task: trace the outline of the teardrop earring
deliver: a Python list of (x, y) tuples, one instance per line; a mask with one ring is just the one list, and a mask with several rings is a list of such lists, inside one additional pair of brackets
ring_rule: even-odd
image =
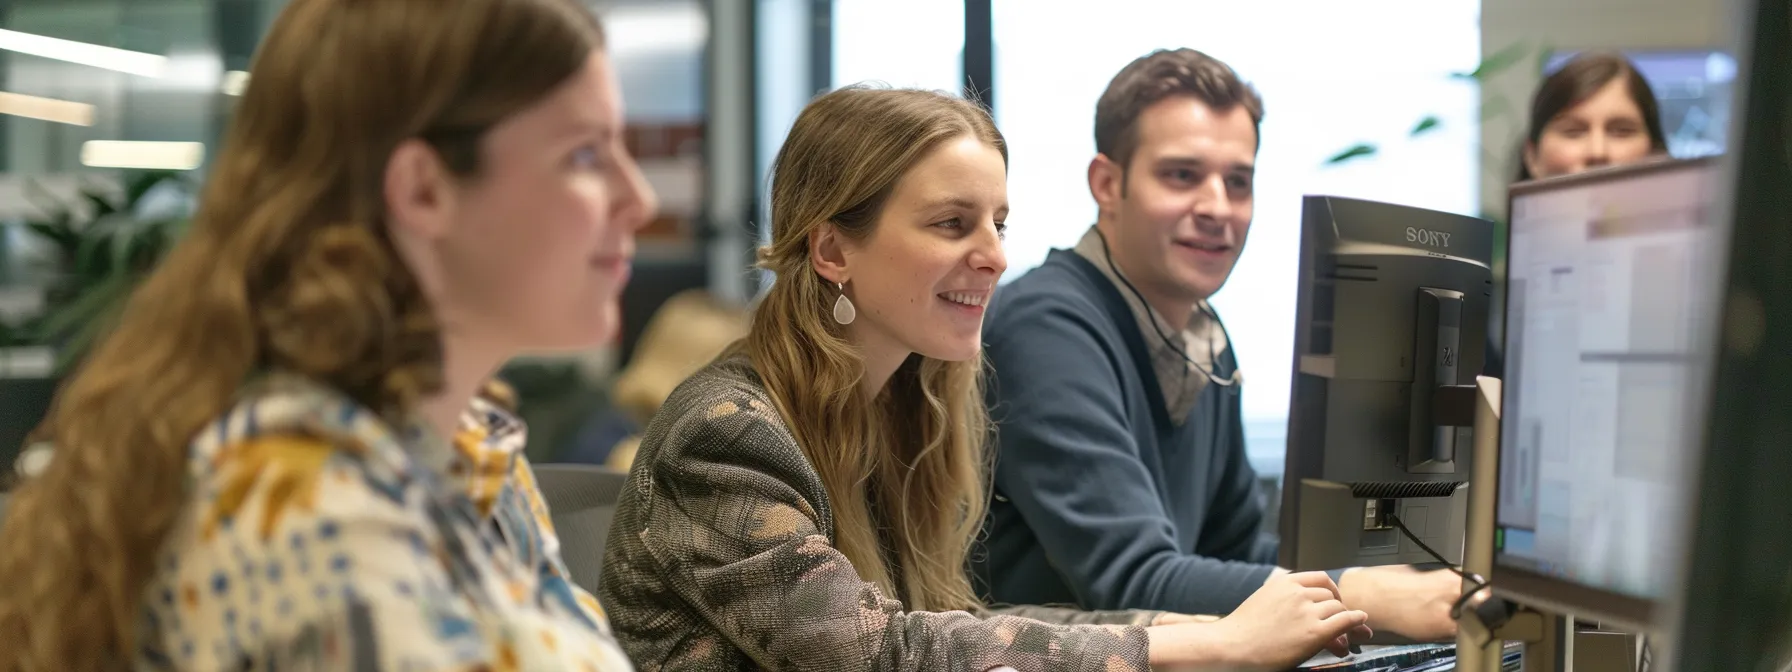
[(833, 318), (839, 325), (850, 325), (856, 318), (856, 308), (844, 293), (844, 283), (837, 283), (840, 294), (833, 306), (832, 311)]

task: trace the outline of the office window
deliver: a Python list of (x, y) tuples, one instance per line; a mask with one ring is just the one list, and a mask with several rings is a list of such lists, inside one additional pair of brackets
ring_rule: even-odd
[[(1266, 112), (1257, 166), (1254, 225), (1237, 269), (1214, 301), (1232, 335), (1246, 380), (1243, 395), (1249, 453), (1261, 473), (1276, 474), (1282, 470), (1295, 307), (1301, 195), (1319, 193), (1373, 199), (1466, 214), (1478, 213), (1478, 97), (1473, 85), (1449, 74), (1473, 70), (1480, 57), (1479, 0), (1393, 0), (1371, 3), (1340, 3), (1323, 0), (1267, 0), (1251, 3), (1173, 0), (1127, 0), (1069, 5), (1047, 12), (1028, 0), (994, 0), (995, 110), (1011, 149), (1009, 280), (1041, 262), (1049, 248), (1071, 246), (1096, 216), (1084, 174), (1094, 150), (1092, 132), (1095, 101), (1115, 73), (1133, 59), (1158, 48), (1193, 47), (1228, 62), (1264, 95)], [(1326, 159), (1359, 142), (1379, 145), (1376, 155), (1328, 168)], [(1429, 133), (1408, 137), (1416, 122), (1431, 114), (1440, 122)]]
[(639, 234), (655, 258), (687, 256), (695, 249), (695, 222), (703, 204), (703, 143), (708, 133), (704, 101), (704, 51), (711, 29), (702, 4), (694, 0), (601, 0), (589, 3), (605, 22), (609, 50), (627, 108), (625, 142), (659, 197), (660, 215)]
[(833, 81), (835, 87), (869, 81), (880, 82), (893, 86), (942, 90), (957, 94), (962, 88), (962, 53), (964, 26), (964, 3), (960, 0), (910, 0), (898, 3), (885, 0), (834, 0)]

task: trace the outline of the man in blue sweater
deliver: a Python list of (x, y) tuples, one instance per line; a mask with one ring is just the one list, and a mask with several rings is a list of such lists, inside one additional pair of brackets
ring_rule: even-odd
[[(1114, 78), (1098, 102), (1095, 123), (1097, 154), (1088, 167), (1088, 186), (1099, 207), (1098, 221), (1071, 250), (1054, 250), (1043, 264), (1002, 289), (985, 320), (986, 352), (996, 373), (989, 386), (990, 412), (998, 424), (999, 449), (985, 555), (974, 568), (989, 598), (1003, 604), (1075, 604), (1088, 609), (1156, 609), (1191, 614), (1229, 614), (1278, 569), (1275, 540), (1259, 533), (1263, 512), (1255, 491), (1256, 474), (1245, 458), (1239, 395), (1240, 375), (1224, 329), (1206, 300), (1228, 279), (1251, 224), (1253, 171), (1263, 106), (1258, 95), (1225, 64), (1194, 50), (1156, 51), (1131, 63)], [(1369, 613), (1371, 627), (1426, 641), (1454, 635), (1448, 607), (1460, 594), (1460, 580), (1449, 573), (1390, 567), (1333, 571), (1346, 605)]]

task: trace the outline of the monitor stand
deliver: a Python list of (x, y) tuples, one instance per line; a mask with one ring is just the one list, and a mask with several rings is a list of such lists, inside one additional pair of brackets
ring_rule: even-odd
[[(1486, 628), (1471, 615), (1459, 621), (1456, 671), (1465, 672), (1497, 672), (1501, 670), (1501, 647), (1504, 642), (1522, 643), (1522, 672), (1633, 672), (1638, 669), (1639, 639), (1631, 633), (1596, 629), (1568, 628), (1573, 618), (1519, 605), (1518, 611), (1489, 637)], [(1490, 642), (1487, 646), (1479, 646), (1479, 642)]]
[[(1472, 609), (1465, 609), (1459, 623), (1456, 670), (1463, 672), (1499, 672), (1502, 668), (1502, 644), (1507, 641), (1523, 642), (1523, 672), (1634, 672), (1639, 652), (1636, 637), (1627, 633), (1573, 628), (1574, 618), (1520, 605), (1511, 618), (1490, 633)], [(1462, 569), (1469, 574), (1492, 577), (1502, 380), (1483, 376), (1477, 378), (1473, 455)], [(1465, 580), (1464, 590), (1474, 587)]]

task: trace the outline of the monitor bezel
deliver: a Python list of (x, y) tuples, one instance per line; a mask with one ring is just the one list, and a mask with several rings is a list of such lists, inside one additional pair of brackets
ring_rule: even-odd
[[(1653, 600), (1544, 574), (1501, 561), (1503, 555), (1496, 546), (1492, 555), (1493, 576), (1490, 581), (1494, 594), (1537, 608), (1622, 627), (1644, 630), (1661, 626), (1660, 612), (1668, 595)], [(1596, 169), (1574, 174), (1514, 183), (1508, 190), (1507, 215), (1503, 242), (1506, 253), (1501, 274), (1510, 268), (1513, 230), (1510, 217), (1518, 199), (1535, 194), (1678, 170), (1707, 170), (1717, 167), (1721, 155), (1680, 159), (1668, 158)], [(1493, 517), (1495, 534), (1499, 534), (1499, 479), (1503, 471), (1499, 466), (1505, 455), (1505, 438), (1502, 434), (1492, 480), (1495, 484)], [(1510, 302), (1501, 301), (1501, 344), (1510, 342), (1512, 325)], [(1519, 391), (1517, 385), (1502, 385), (1501, 408)]]

